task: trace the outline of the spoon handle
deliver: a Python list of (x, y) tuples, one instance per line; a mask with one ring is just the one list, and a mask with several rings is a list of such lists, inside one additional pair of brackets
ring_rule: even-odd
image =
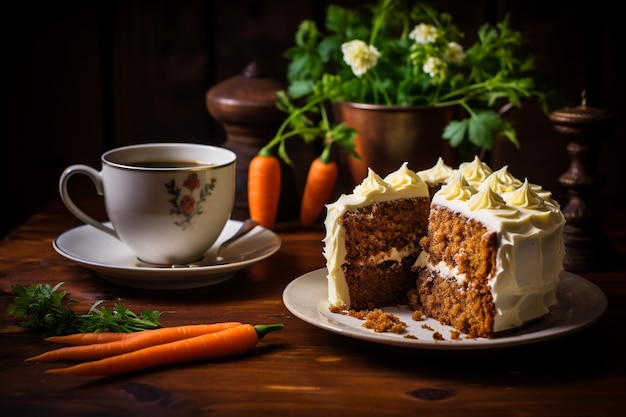
[(246, 219), (238, 231), (231, 237), (222, 243), (219, 248), (217, 254), (216, 261), (221, 262), (224, 258), (224, 252), (227, 246), (234, 241), (238, 239), (249, 232), (257, 226), (259, 223), (252, 219)]

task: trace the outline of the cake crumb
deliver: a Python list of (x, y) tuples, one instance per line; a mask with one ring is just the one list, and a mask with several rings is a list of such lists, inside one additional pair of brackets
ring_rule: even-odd
[(438, 341), (442, 341), (446, 339), (438, 332), (434, 332), (433, 335), (433, 339)]
[(408, 334), (404, 336), (404, 338), (409, 339), (418, 340), (418, 337), (412, 334)]
[(420, 327), (426, 330), (433, 331), (434, 329), (428, 325), (426, 324), (424, 324)]
[(426, 319), (426, 317), (421, 310), (417, 310), (413, 312), (411, 318), (415, 321), (422, 321)]
[(363, 327), (368, 328), (380, 333), (383, 332), (388, 332), (400, 334), (404, 333), (406, 329), (406, 323), (402, 322), (396, 314), (386, 313), (379, 309), (375, 309), (366, 315)]
[(369, 310), (362, 310), (358, 311), (352, 310), (350, 310), (346, 313), (351, 317), (352, 317), (356, 318), (360, 320), (365, 320), (367, 316), (370, 312)]
[(331, 313), (342, 314), (344, 315), (347, 314), (346, 307), (345, 305), (337, 306), (331, 304), (328, 308)]
[(402, 334), (405, 333), (407, 325), (396, 315), (391, 313), (385, 313), (382, 309), (366, 310), (348, 310), (343, 306), (339, 306), (329, 305), (329, 312), (345, 315), (361, 320), (365, 320), (365, 322), (362, 326), (366, 328), (371, 329), (379, 333), (386, 332), (398, 334)]
[(457, 330), (450, 330), (451, 339), (454, 340), (459, 340), (460, 338), (461, 332), (460, 332)]

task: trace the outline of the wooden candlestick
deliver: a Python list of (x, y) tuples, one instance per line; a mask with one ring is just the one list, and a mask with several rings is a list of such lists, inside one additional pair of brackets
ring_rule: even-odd
[(564, 228), (564, 243), (565, 247), (564, 268), (569, 271), (588, 271), (604, 269), (612, 265), (615, 255), (613, 248), (603, 232), (593, 204), (595, 191), (605, 183), (599, 174), (597, 159), (601, 141), (609, 135), (616, 119), (608, 115), (600, 109), (587, 107), (584, 92), (581, 106), (561, 109), (550, 114), (550, 119), (554, 124), (555, 130), (566, 137), (568, 141), (566, 149), (571, 159), (569, 169), (559, 177), (559, 182), (568, 189), (570, 200), (563, 210), (566, 221)]
[[(205, 95), (207, 109), (210, 115), (222, 125), (226, 132), (227, 139), (223, 146), (237, 153), (237, 170), (235, 203), (231, 218), (239, 220), (243, 220), (249, 217), (248, 196), (248, 168), (250, 161), (264, 145), (266, 145), (274, 135), (286, 115), (276, 107), (278, 91), (285, 89), (282, 83), (263, 75), (256, 62), (251, 62), (241, 74), (228, 79), (210, 88)], [(282, 174), (281, 195), (277, 220), (288, 220), (296, 217), (299, 212), (299, 201), (297, 197), (295, 180), (291, 168), (282, 163)]]

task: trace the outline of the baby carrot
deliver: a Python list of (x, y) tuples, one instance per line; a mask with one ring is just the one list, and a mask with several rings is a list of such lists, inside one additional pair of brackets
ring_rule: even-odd
[(163, 328), (138, 332), (132, 337), (104, 343), (94, 343), (94, 344), (65, 347), (49, 351), (25, 360), (29, 362), (66, 361), (79, 361), (100, 359), (117, 355), (141, 349), (146, 347), (153, 346), (216, 332), (242, 325), (238, 322), (226, 322), (222, 323), (191, 325)]
[(248, 175), (248, 202), (250, 217), (255, 220), (262, 226), (269, 229), (273, 229), (275, 224), (279, 203), (281, 184), (281, 169), (279, 160), (272, 155), (258, 154), (250, 160)]
[(306, 226), (310, 225), (318, 219), (324, 210), (325, 205), (330, 197), (338, 175), (338, 169), (337, 164), (333, 161), (324, 162), (321, 158), (317, 158), (312, 161), (308, 172), (302, 199), (300, 213), (300, 220), (302, 225)]
[(222, 358), (241, 354), (253, 350), (259, 339), (269, 332), (282, 329), (282, 324), (259, 325), (255, 326), (244, 324), (218, 332), (149, 347), (96, 361), (87, 362), (64, 368), (49, 369), (45, 373), (56, 374), (67, 374), (79, 376), (112, 376), (135, 371), (161, 365), (208, 359)]

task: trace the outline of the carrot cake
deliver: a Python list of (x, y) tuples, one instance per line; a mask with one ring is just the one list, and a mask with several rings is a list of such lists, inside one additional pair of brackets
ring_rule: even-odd
[(396, 304), (408, 304), (407, 294), (409, 289), (415, 286), (415, 276), (412, 268), (420, 252), (419, 240), (426, 235), (430, 200), (427, 186), (416, 173), (407, 168), (406, 162), (400, 168), (383, 179), (370, 169), (367, 176), (360, 185), (355, 187), (352, 194), (344, 194), (335, 202), (328, 205), (325, 221), (324, 255), (327, 260), (329, 301), (334, 308), (361, 310)]
[(433, 318), (472, 337), (492, 337), (501, 332), (517, 328), (548, 313), (550, 307), (556, 303), (556, 291), (563, 265), (563, 228), (565, 220), (558, 203), (540, 186), (518, 179), (509, 173), (506, 166), (495, 172), (477, 157), (453, 170), (440, 159), (431, 169), (415, 173), (407, 168), (407, 163), (383, 179), (370, 169), (366, 179), (349, 194), (328, 205), (325, 223), (324, 254), (327, 266), (328, 296), (331, 311), (358, 310), (372, 310), (392, 305), (405, 304), (414, 311), (414, 319)]
[(495, 172), (476, 157), (474, 160), (460, 165), (453, 176), (432, 198), (428, 226), (428, 235), (420, 241), (422, 251), (414, 267), (417, 274), (416, 287), (409, 292), (409, 305), (420, 315), (436, 319), (474, 337), (492, 337), (499, 332), (517, 328), (548, 313), (550, 306), (556, 304), (556, 290), (563, 267), (563, 228), (565, 220), (558, 203), (550, 198), (551, 194), (540, 187), (518, 179), (511, 175), (506, 166)]

